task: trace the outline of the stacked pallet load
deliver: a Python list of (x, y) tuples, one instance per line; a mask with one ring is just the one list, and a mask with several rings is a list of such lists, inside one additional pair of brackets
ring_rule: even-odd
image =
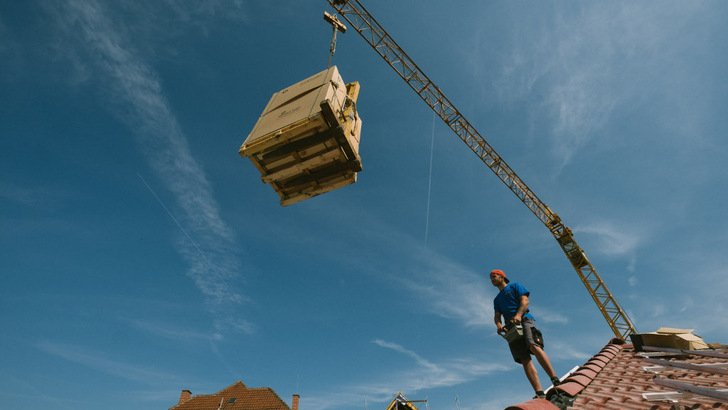
[(268, 103), (253, 129), (239, 150), (240, 156), (249, 158), (261, 174), (262, 181), (271, 185), (280, 197), (281, 206), (286, 206), (356, 182), (357, 172), (362, 170), (362, 163), (358, 152), (362, 123), (355, 109), (360, 85), (356, 82), (345, 85), (336, 66), (332, 67), (274, 94)]

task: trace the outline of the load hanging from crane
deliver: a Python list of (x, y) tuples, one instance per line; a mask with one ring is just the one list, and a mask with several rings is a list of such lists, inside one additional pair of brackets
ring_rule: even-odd
[(362, 123), (356, 109), (359, 86), (358, 82), (344, 83), (335, 65), (325, 70), (274, 94), (239, 150), (240, 156), (249, 158), (262, 175), (261, 180), (271, 185), (279, 195), (281, 205), (286, 206), (356, 182), (358, 172), (362, 170), (362, 163), (359, 154), (359, 145)]

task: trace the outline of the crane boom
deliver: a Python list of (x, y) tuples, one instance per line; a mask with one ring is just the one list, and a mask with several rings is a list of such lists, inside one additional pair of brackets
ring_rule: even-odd
[(558, 215), (545, 205), (517, 175), (439, 89), (402, 49), (395, 41), (361, 4), (358, 0), (328, 0), (329, 4), (338, 11), (364, 39), (401, 77), (451, 129), (536, 216), (549, 230), (556, 239), (615, 335), (624, 341), (629, 334), (637, 333), (635, 328), (581, 248), (574, 239), (572, 231), (562, 223)]

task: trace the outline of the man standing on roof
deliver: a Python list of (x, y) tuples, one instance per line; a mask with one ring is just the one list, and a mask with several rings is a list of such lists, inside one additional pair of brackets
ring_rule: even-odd
[[(536, 398), (545, 398), (536, 369), (529, 355), (534, 355), (555, 386), (559, 384), (559, 380), (552, 367), (550, 361), (543, 348), (542, 340), (533, 334), (534, 326), (534, 319), (528, 309), (530, 292), (519, 283), (509, 281), (502, 270), (493, 270), (490, 274), (491, 283), (500, 290), (494, 301), (494, 320), (497, 327), (497, 333), (505, 333), (510, 326), (522, 324), (524, 337), (509, 344), (510, 350), (515, 361), (523, 366), (526, 375), (536, 394)], [(501, 321), (505, 316), (506, 326)]]

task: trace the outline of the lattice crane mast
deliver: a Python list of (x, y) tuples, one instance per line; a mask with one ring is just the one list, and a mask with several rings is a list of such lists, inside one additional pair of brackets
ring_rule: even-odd
[(429, 78), (423, 72), (361, 4), (358, 0), (328, 0), (329, 4), (339, 12), (364, 39), (401, 77), (453, 131), (537, 217), (550, 231), (562, 249), (612, 330), (618, 338), (625, 340), (629, 334), (636, 334), (636, 329), (629, 318), (617, 302), (598, 273), (574, 238), (571, 230), (563, 224), (559, 216), (541, 201), (516, 174)]

